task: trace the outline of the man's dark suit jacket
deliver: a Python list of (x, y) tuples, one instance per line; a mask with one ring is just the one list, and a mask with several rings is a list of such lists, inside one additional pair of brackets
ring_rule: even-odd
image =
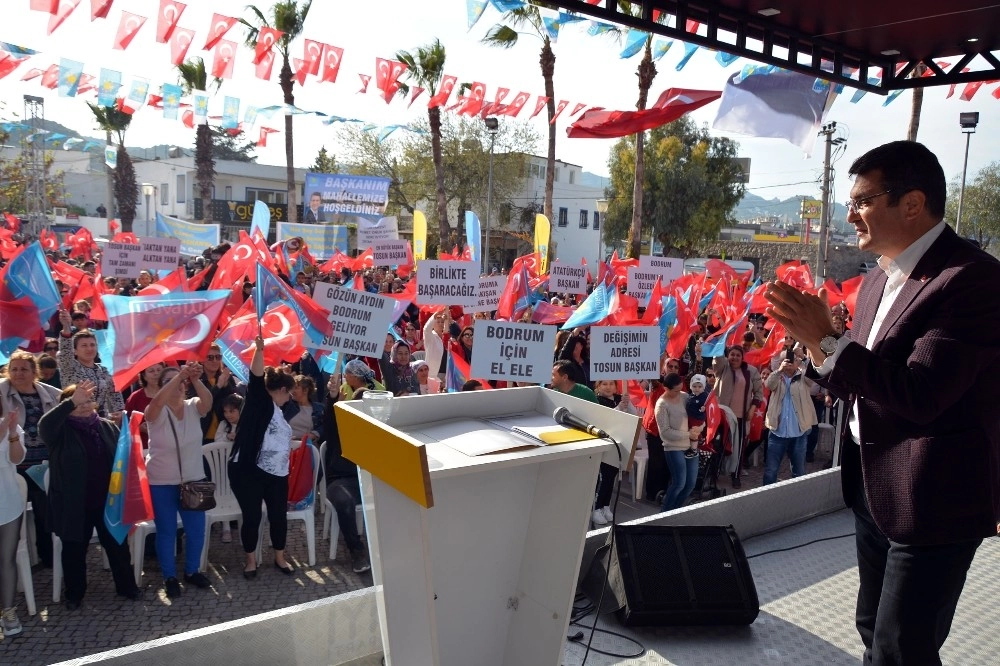
[(887, 278), (881, 269), (867, 274), (859, 290), (853, 328), (847, 335), (854, 341), (844, 348), (829, 376), (818, 381), (844, 400), (854, 400), (860, 423), (860, 448), (846, 441), (842, 472), (845, 501), (851, 506), (861, 476), (873, 519), (887, 537), (899, 543), (926, 545), (995, 536), (1000, 515), (1000, 272), (1000, 262), (961, 238), (948, 226), (920, 260), (899, 293), (869, 351), (865, 347)]

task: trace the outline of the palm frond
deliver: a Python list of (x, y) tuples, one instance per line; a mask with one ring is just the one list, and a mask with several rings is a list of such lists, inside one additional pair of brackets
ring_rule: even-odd
[(502, 24), (497, 24), (489, 31), (482, 41), (488, 45), (503, 48), (512, 48), (518, 42), (519, 33), (512, 28)]

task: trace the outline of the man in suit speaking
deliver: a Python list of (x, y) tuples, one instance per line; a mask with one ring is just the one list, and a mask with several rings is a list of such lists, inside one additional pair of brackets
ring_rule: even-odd
[(1000, 517), (1000, 409), (995, 408), (996, 379), (1000, 374), (1000, 262), (958, 236), (943, 222), (947, 183), (936, 156), (917, 142), (898, 141), (875, 148), (856, 160), (849, 171), (854, 178), (847, 219), (857, 230), (860, 248), (878, 254), (879, 269), (866, 274), (857, 299), (854, 327), (843, 338), (836, 335), (824, 290), (812, 296), (779, 281), (768, 285), (769, 313), (808, 349), (812, 362), (808, 373), (853, 407), (845, 437), (842, 472), (845, 502), (854, 510), (860, 584), (855, 621), (865, 647), (864, 664), (940, 664), (939, 651), (947, 637), (969, 567), (982, 539), (997, 534)]

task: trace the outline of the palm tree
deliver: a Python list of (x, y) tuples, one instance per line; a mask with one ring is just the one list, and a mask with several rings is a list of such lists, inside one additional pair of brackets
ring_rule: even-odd
[[(282, 0), (271, 6), (271, 21), (267, 19), (262, 11), (252, 4), (246, 8), (252, 13), (255, 24), (241, 18), (240, 22), (248, 28), (246, 43), (250, 46), (254, 46), (261, 28), (266, 27), (280, 31), (282, 34), (275, 44), (282, 59), (282, 64), (279, 76), (279, 84), (283, 94), (283, 102), (288, 105), (294, 105), (293, 86), (294, 82), (290, 62), (290, 44), (303, 30), (305, 21), (313, 0), (305, 0), (300, 8), (298, 0)], [(285, 142), (288, 222), (297, 222), (297, 190), (295, 180), (293, 150), (293, 115), (285, 114)]]
[[(87, 102), (100, 128), (105, 131), (108, 145), (112, 145), (112, 133), (114, 133), (118, 145), (117, 158), (117, 165), (114, 171), (114, 192), (123, 232), (132, 232), (138, 199), (138, 187), (134, 167), (125, 147), (124, 136), (132, 120), (132, 115), (124, 112), (115, 106), (105, 107)], [(114, 210), (113, 202), (109, 202), (112, 210)]]
[[(907, 136), (907, 141), (916, 141), (919, 128), (922, 105), (924, 88), (919, 86), (913, 89), (913, 94), (911, 102), (911, 113), (908, 127)], [(918, 78), (922, 76), (926, 70), (926, 66), (922, 63), (918, 63), (911, 74), (911, 78)]]
[[(211, 204), (212, 189), (216, 173), (213, 152), (212, 130), (206, 122), (198, 125), (196, 131), (195, 155), (196, 175), (202, 206), (202, 223), (208, 224), (211, 220)], [(203, 58), (198, 57), (177, 65), (179, 80), (185, 94), (189, 94), (194, 90), (205, 92), (208, 88), (208, 77)], [(221, 86), (222, 80), (216, 77), (212, 83), (216, 90)]]
[[(436, 95), (443, 75), (446, 57), (445, 47), (436, 38), (433, 43), (416, 49), (413, 53), (403, 51), (396, 53), (396, 58), (408, 67), (404, 75), (409, 82), (424, 88), (429, 92), (430, 98)], [(436, 202), (439, 230), (439, 247), (447, 247), (452, 231), (448, 218), (447, 202), (444, 182), (445, 176), (441, 143), (441, 111), (440, 106), (429, 107), (427, 111), (431, 137), (432, 159), (434, 167), (436, 186)], [(404, 96), (408, 94), (409, 85), (401, 82), (399, 92)]]
[(543, 206), (543, 213), (551, 222), (553, 211), (553, 184), (555, 165), (556, 128), (553, 121), (555, 114), (555, 103), (553, 79), (556, 58), (552, 50), (550, 39), (537, 6), (527, 5), (521, 8), (510, 10), (503, 13), (503, 19), (510, 25), (496, 24), (482, 40), (489, 45), (504, 48), (512, 48), (517, 42), (520, 35), (516, 28), (530, 28), (542, 41), (539, 61), (543, 77), (545, 94), (547, 98), (548, 140), (545, 187)]
[[(641, 238), (643, 207), (644, 160), (644, 145), (645, 131), (635, 133), (635, 160), (632, 219), (628, 237), (627, 256), (631, 258), (638, 258), (641, 253)], [(648, 93), (657, 72), (652, 56), (651, 50), (652, 36), (646, 38), (643, 58), (638, 66), (637, 75), (639, 82), (639, 95), (636, 107), (639, 111), (645, 110), (648, 99)]]

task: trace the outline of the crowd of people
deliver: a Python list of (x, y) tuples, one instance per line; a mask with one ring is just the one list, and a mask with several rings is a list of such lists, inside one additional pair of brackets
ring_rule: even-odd
[[(246, 385), (224, 364), (221, 348), (214, 343), (203, 357), (178, 363), (153, 363), (137, 369), (136, 382), (120, 392), (99, 355), (96, 332), (107, 324), (94, 316), (93, 298), (84, 298), (57, 312), (37, 341), (12, 353), (0, 378), (0, 414), (6, 442), (0, 466), (0, 496), (14, 496), (16, 474), (25, 478), (41, 567), (53, 566), (52, 535), (61, 539), (66, 609), (80, 608), (87, 587), (86, 554), (94, 532), (107, 554), (118, 595), (132, 599), (142, 596), (132, 576), (128, 543), (118, 543), (103, 523), (103, 509), (123, 416), (142, 416), (139, 432), (144, 450), (155, 526), (155, 549), (167, 598), (177, 598), (188, 588), (207, 588), (212, 584), (200, 569), (205, 529), (204, 512), (182, 508), (178, 500), (180, 484), (205, 478), (209, 472), (200, 452), (203, 445), (222, 441), (229, 446), (228, 478), (243, 513), (239, 539), (245, 554), (243, 576), (254, 580), (260, 567), (256, 553), (262, 514), (266, 510), (276, 569), (290, 575), (295, 569), (285, 556), (291, 451), (303, 443), (326, 443), (325, 483), (356, 573), (371, 568), (367, 549), (356, 525), (354, 508), (360, 501), (356, 466), (342, 456), (333, 408), (337, 401), (359, 399), (369, 390), (389, 391), (398, 397), (445, 392), (449, 358), (472, 364), (477, 319), (490, 319), (495, 313), (466, 314), (460, 307), (408, 305), (387, 336), (380, 358), (346, 356), (337, 373), (323, 372), (309, 352), (265, 368), (262, 337), (257, 338)], [(640, 383), (641, 396), (627, 389), (625, 381), (590, 380), (590, 326), (558, 332), (549, 388), (641, 417), (650, 454), (645, 496), (667, 511), (681, 506), (690, 498), (699, 474), (700, 453), (714, 445), (705, 441), (705, 401), (711, 391), (736, 418), (735, 451), (728, 457), (733, 487), (740, 487), (740, 471), (749, 452), (762, 441), (767, 449), (765, 483), (774, 482), (782, 457), (789, 456), (793, 475), (802, 474), (824, 394), (801, 374), (802, 351), (783, 351), (759, 367), (744, 362), (743, 351), (762, 346), (768, 334), (763, 317), (750, 322), (745, 343), (714, 359), (701, 358), (701, 341), (719, 328), (713, 311), (704, 312), (681, 358), (660, 358), (661, 376)], [(383, 294), (402, 293), (415, 273), (374, 266), (357, 272), (346, 268), (328, 274), (310, 269), (285, 278), (294, 289), (309, 294), (318, 280)], [(6, 635), (16, 635), (19, 625), (13, 602), (13, 552), (22, 515), (8, 502), (0, 526), (0, 596)], [(612, 520), (611, 504), (618, 468), (602, 464), (594, 495), (593, 523), (600, 526)], [(105, 280), (104, 293), (133, 297), (158, 279), (144, 270), (136, 280)], [(221, 245), (188, 266), (189, 278), (211, 268), (229, 249)], [(469, 377), (452, 390), (483, 390), (519, 384)], [(584, 295), (544, 294), (549, 303), (565, 307), (578, 306)], [(183, 573), (178, 572), (175, 551), (180, 526), (184, 535)], [(93, 274), (98, 262), (57, 257)], [(232, 542), (232, 524), (223, 524), (222, 542)], [(253, 291), (248, 281), (241, 290), (245, 300)], [(68, 286), (57, 282), (66, 297)]]

